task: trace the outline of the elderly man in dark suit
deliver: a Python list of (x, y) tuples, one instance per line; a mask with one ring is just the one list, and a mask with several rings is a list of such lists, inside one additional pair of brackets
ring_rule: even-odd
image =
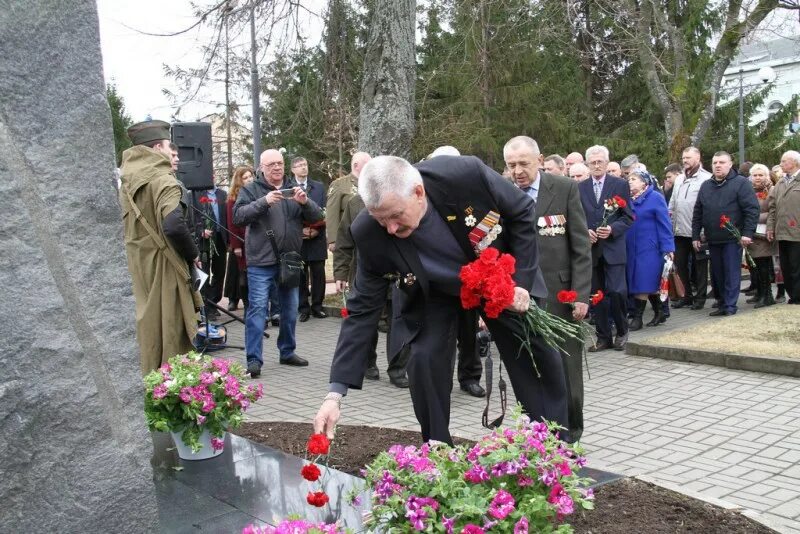
[[(566, 387), (560, 356), (537, 336), (529, 336), (539, 376), (534, 369), (532, 358), (519, 353), (524, 332), (516, 314), (528, 310), (531, 296), (542, 298), (548, 294), (538, 265), (539, 256), (533, 226), (535, 220), (532, 199), (474, 157), (440, 156), (413, 166), (401, 158), (381, 155), (364, 166), (358, 188), (366, 206), (350, 227), (357, 248), (358, 262), (353, 294), (348, 301), (349, 317), (343, 321), (330, 375), (331, 387), (314, 421), (315, 431), (332, 434), (339, 417), (340, 400), (348, 388), (361, 388), (370, 345), (389, 283), (397, 283), (400, 299), (390, 341), (393, 354), (406, 345), (410, 351), (407, 371), (413, 405), (425, 441), (433, 440), (452, 443), (448, 427), (456, 325), (461, 304), (459, 274), (461, 267), (477, 258), (475, 237), (482, 235), (478, 245), (489, 245), (516, 257), (514, 302), (497, 319), (484, 318), (505, 363), (516, 397), (532, 420), (544, 418), (567, 426)], [(490, 225), (502, 227), (489, 232)]]
[[(625, 180), (608, 174), (609, 153), (607, 147), (596, 145), (586, 150), (586, 161), (592, 177), (579, 183), (579, 190), (588, 228), (589, 239), (592, 244), (592, 293), (602, 289), (606, 297), (595, 307), (597, 342), (589, 351), (596, 352), (609, 349), (624, 350), (628, 336), (628, 324), (626, 318), (627, 287), (626, 280), (626, 243), (625, 234), (633, 223), (629, 186)], [(620, 209), (606, 209), (606, 201), (618, 197), (625, 201), (625, 207)], [(616, 338), (613, 342), (609, 314), (616, 327)]]
[[(327, 258), (327, 246), (325, 234), (325, 219), (313, 223), (303, 222), (301, 255), (305, 264), (304, 275), (299, 291), (298, 321), (307, 322), (311, 314), (318, 318), (324, 318), (328, 315), (323, 311), (322, 306), (325, 294), (325, 262)], [(309, 198), (319, 206), (325, 206), (327, 199), (326, 189), (321, 182), (310, 179), (307, 159), (301, 157), (295, 157), (290, 164), (295, 184), (303, 189)], [(311, 301), (309, 305), (309, 296)]]
[[(548, 293), (545, 305), (549, 311), (567, 320), (581, 321), (588, 313), (592, 275), (591, 249), (585, 215), (581, 203), (577, 182), (568, 178), (541, 172), (540, 167), (542, 156), (535, 140), (526, 136), (517, 136), (508, 141), (504, 148), (504, 158), (516, 185), (535, 201), (536, 231), (540, 256), (539, 264), (543, 274)], [(572, 442), (579, 440), (583, 430), (583, 401), (584, 397), (582, 367), (583, 342), (568, 337), (565, 346), (566, 351), (561, 354), (565, 372), (568, 397), (569, 436)], [(577, 299), (573, 307), (557, 301), (557, 293), (562, 290), (572, 290), (577, 292)]]

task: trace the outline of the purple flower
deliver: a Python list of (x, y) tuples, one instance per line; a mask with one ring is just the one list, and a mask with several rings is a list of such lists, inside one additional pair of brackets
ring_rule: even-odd
[(192, 389), (189, 387), (183, 387), (180, 391), (179, 396), (180, 400), (185, 403), (187, 403), (187, 404), (192, 402)]
[(156, 386), (155, 386), (153, 390), (153, 398), (157, 399), (161, 399), (165, 397), (168, 393), (168, 389), (164, 384), (160, 384)]
[(579, 489), (579, 491), (585, 499), (593, 499), (594, 497), (594, 493), (593, 488), (588, 488), (584, 489)]
[(208, 385), (212, 384), (215, 380), (215, 379), (212, 373), (205, 371), (200, 374), (199, 378), (201, 383), (207, 385)]
[(504, 519), (515, 510), (515, 500), (511, 494), (504, 490), (499, 490), (491, 502), (489, 508), (489, 515), (500, 520)]
[(468, 524), (461, 530), (461, 534), (485, 534), (485, 531), (480, 527), (476, 525), (472, 524)]
[(428, 517), (427, 507), (433, 510), (438, 510), (439, 504), (435, 499), (427, 497), (419, 497), (411, 495), (406, 502), (406, 516), (416, 531), (421, 531), (426, 528), (425, 521)]
[(224, 389), (225, 394), (231, 397), (235, 397), (239, 392), (240, 386), (238, 381), (233, 375), (229, 375), (226, 377)]
[(586, 466), (587, 462), (587, 461), (586, 457), (582, 456), (578, 456), (576, 460), (575, 461), (577, 467), (582, 467)]
[(203, 405), (201, 409), (202, 412), (207, 413), (211, 412), (216, 406), (216, 405), (212, 400), (208, 399), (203, 402)]
[(212, 360), (212, 364), (215, 369), (223, 376), (228, 374), (230, 365), (229, 361), (222, 359), (217, 358)]
[(401, 490), (401, 486), (395, 482), (393, 475), (388, 471), (385, 470), (382, 475), (381, 479), (376, 482), (375, 487), (375, 493), (379, 499), (379, 503), (383, 504), (390, 497)]
[(547, 486), (551, 486), (557, 481), (557, 477), (554, 471), (550, 470), (544, 470), (540, 477), (541, 481)]
[(203, 425), (207, 419), (206, 416), (201, 415), (197, 415), (196, 421), (198, 425)]
[(480, 465), (474, 465), (470, 469), (466, 471), (464, 475), (464, 479), (470, 482), (475, 484), (483, 482), (488, 481), (490, 478), (488, 473), (484, 467)]
[(519, 474), (517, 481), (519, 486), (522, 487), (527, 487), (533, 485), (534, 481), (532, 478), (521, 474), (520, 476)]
[(211, 443), (212, 449), (216, 451), (223, 450), (224, 448), (224, 440), (214, 437), (211, 438)]
[(528, 534), (528, 526), (529, 526), (527, 517), (523, 517), (514, 525), (514, 534)]
[(447, 534), (451, 534), (453, 533), (454, 525), (456, 518), (457, 517), (448, 518), (444, 515), (442, 518), (442, 523), (445, 529), (446, 533)]

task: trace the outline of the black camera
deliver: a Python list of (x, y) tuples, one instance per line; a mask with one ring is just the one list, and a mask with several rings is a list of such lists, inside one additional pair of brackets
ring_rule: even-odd
[(478, 346), (479, 356), (483, 358), (489, 355), (490, 344), (492, 339), (490, 332), (487, 330), (480, 330), (476, 335)]

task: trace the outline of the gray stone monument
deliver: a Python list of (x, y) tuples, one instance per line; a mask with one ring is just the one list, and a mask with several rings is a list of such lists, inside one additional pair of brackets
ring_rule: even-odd
[(150, 462), (153, 446), (144, 422), (142, 389), (134, 325), (134, 305), (122, 239), (120, 213), (113, 184), (114, 152), (110, 113), (105, 96), (95, 0), (0, 0), (0, 283), (0, 411), (0, 532), (153, 532), (158, 530), (156, 501)]

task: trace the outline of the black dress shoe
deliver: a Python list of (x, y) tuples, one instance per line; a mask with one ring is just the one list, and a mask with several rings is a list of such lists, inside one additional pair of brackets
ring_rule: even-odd
[(365, 372), (365, 378), (369, 380), (379, 380), (380, 376), (378, 367), (368, 367)]
[(719, 301), (715, 301), (712, 305), (711, 307), (715, 309), (719, 309), (720, 305), (720, 303)]
[(691, 305), (691, 301), (688, 301), (684, 299), (674, 303), (670, 306), (674, 309), (678, 309)]
[(261, 364), (256, 360), (250, 360), (247, 364), (247, 370), (251, 378), (256, 378), (260, 376), (261, 372)]
[(484, 388), (477, 383), (470, 383), (468, 384), (462, 384), (460, 387), (461, 390), (466, 392), (471, 396), (480, 398), (485, 396), (485, 392)]
[(306, 322), (308, 321), (310, 317), (308, 313), (307, 312), (303, 312), (299, 314), (298, 318), (299, 322)]
[(716, 309), (716, 310), (709, 313), (709, 316), (713, 317), (726, 316), (731, 314), (727, 311), (722, 309)]
[(598, 341), (594, 346), (587, 348), (588, 352), (598, 352), (607, 350), (612, 349), (612, 343), (605, 341)]
[(229, 301), (227, 308), (228, 311), (234, 311), (238, 309), (238, 303), (233, 301)]
[(615, 339), (613, 345), (613, 349), (619, 351), (624, 351), (628, 339), (628, 335), (627, 331), (624, 335), (618, 336)]
[(312, 310), (312, 313), (313, 317), (318, 318), (326, 318), (328, 317), (327, 313), (321, 310)]
[(276, 315), (273, 315), (270, 320), (271, 324), (276, 327), (280, 325), (280, 315)]
[(289, 358), (283, 359), (280, 360), (280, 364), (284, 365), (297, 366), (299, 367), (308, 366), (309, 362), (305, 359), (300, 357), (293, 353)]
[(390, 383), (396, 387), (401, 388), (407, 388), (409, 387), (409, 383), (407, 377), (403, 376), (395, 378), (390, 378)]
[(691, 309), (694, 310), (699, 310), (703, 309), (705, 305), (705, 301), (697, 301), (692, 304)]

